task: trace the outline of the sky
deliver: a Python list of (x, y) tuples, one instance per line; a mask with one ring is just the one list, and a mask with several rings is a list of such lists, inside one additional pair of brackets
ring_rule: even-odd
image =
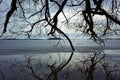
[[(12, 17), (10, 20), (10, 21), (9, 25), (8, 30), (3, 36), (5, 36), (2, 38), (19, 38), (23, 39), (27, 37), (26, 36), (27, 34), (25, 33), (19, 32), (23, 30), (24, 31), (30, 30), (30, 25), (29, 25), (23, 21), (23, 20), (17, 17)], [(71, 27), (71, 23), (81, 22), (81, 21), (78, 20), (78, 17), (81, 15), (79, 14), (70, 20), (69, 22), (70, 24), (66, 24), (65, 23), (64, 21), (66, 20), (64, 16), (63, 17), (63, 13), (59, 13), (61, 14), (58, 17), (59, 21), (58, 24), (59, 28), (63, 31), (71, 38), (77, 38), (75, 37), (82, 39), (86, 38), (87, 37), (83, 34), (80, 34), (83, 32), (79, 31), (78, 31), (74, 29), (73, 29), (74, 27), (76, 25), (72, 25), (73, 26), (73, 27)], [(10, 7), (10, 4), (11, 0), (3, 0), (2, 4), (0, 4), (0, 35), (3, 29), (3, 25), (1, 24), (3, 24), (5, 20), (5, 16)], [(32, 34), (33, 34), (32, 38), (47, 38), (47, 37), (46, 31), (47, 33), (50, 29), (49, 27), (45, 28), (40, 24), (38, 24), (37, 26), (36, 24), (36, 28), (33, 30)], [(65, 7), (64, 10), (65, 14), (68, 19), (76, 13), (74, 9), (76, 8), (73, 9)], [(98, 20), (98, 22), (101, 21), (101, 23), (105, 23), (104, 22), (105, 17), (103, 16), (95, 15), (94, 18), (94, 20)], [(32, 24), (33, 23), (39, 19), (39, 18), (43, 18), (41, 17), (35, 16), (33, 17), (28, 19), (28, 22), (29, 20)], [(53, 16), (57, 10), (57, 9), (56, 5), (55, 7), (51, 7), (53, 8), (49, 11), (51, 11), (51, 16)], [(29, 9), (28, 12), (26, 15), (26, 17), (28, 17), (32, 14), (29, 13)], [(22, 14), (14, 14), (12, 15), (17, 16), (21, 17)], [(39, 7), (36, 7), (36, 10), (39, 10)], [(22, 27), (24, 26), (28, 26), (26, 28)], [(106, 8), (107, 8), (109, 7), (105, 7), (108, 5), (103, 6)], [(25, 7), (28, 5), (26, 4), (24, 7)], [(19, 12), (20, 10), (18, 9), (17, 11)], [(34, 13), (34, 11), (32, 11), (30, 12)], [(52, 36), (47, 36), (49, 37), (50, 37)], [(30, 5), (33, 6), (35, 5)], [(108, 2), (107, 4), (109, 4)], [(19, 7), (18, 5), (17, 7)], [(32, 10), (32, 8), (30, 9)], [(14, 33), (16, 34), (13, 34)]]
[[(0, 4), (0, 18), (1, 16), (0, 20), (0, 24), (3, 24), (5, 20), (5, 17), (10, 8), (10, 6), (11, 0), (3, 0), (2, 4)], [(66, 27), (62, 22), (66, 20), (64, 16), (63, 17), (63, 13), (59, 13), (61, 14), (58, 16), (59, 21), (58, 24), (59, 28), (67, 34), (71, 36), (72, 39), (74, 37), (70, 35), (73, 33), (74, 36), (75, 34), (74, 35), (75, 31), (74, 29), (70, 29), (66, 28)], [(69, 9), (65, 8), (67, 9), (64, 9), (65, 14), (67, 18), (71, 17), (73, 15), (71, 10), (70, 12)], [(9, 37), (7, 38), (13, 37), (13, 39), (16, 35), (15, 34), (11, 34), (9, 30), (2, 36), (7, 36), (3, 38)], [(38, 19), (38, 16), (33, 17), (32, 19), (28, 19), (32, 22), (36, 22), (34, 21)], [(54, 15), (56, 11), (56, 9), (55, 8), (51, 9), (52, 16), (53, 15)], [(23, 38), (26, 36), (24, 35), (21, 35), (17, 36), (17, 38)], [(12, 23), (14, 24), (10, 23), (9, 22), (9, 26), (15, 26), (17, 24)], [(46, 29), (43, 28), (42, 31), (43, 34), (45, 34)], [(29, 25), (28, 27), (24, 28), (25, 31), (26, 29), (26, 31), (30, 29)], [(33, 34), (36, 35), (38, 34), (35, 33), (38, 31), (34, 30), (33, 29)], [(47, 35), (45, 36), (46, 35), (37, 35), (39, 36), (41, 36), (42, 39), (43, 37), (44, 36), (45, 39)], [(1, 25), (2, 28), (0, 28), (0, 32), (2, 32), (3, 29), (3, 25)], [(17, 30), (16, 31), (18, 30), (18, 32), (20, 28), (18, 27), (13, 29)], [(22, 21), (20, 26), (23, 24), (24, 25), (26, 25), (22, 23), (25, 23), (23, 22)], [(13, 17), (9, 19), (13, 20), (12, 19), (14, 20), (14, 17)], [(18, 22), (16, 21), (18, 20), (14, 21), (14, 22)], [(29, 15), (28, 13), (27, 17)], [(10, 27), (7, 28), (9, 29)], [(78, 32), (77, 35), (79, 34)]]

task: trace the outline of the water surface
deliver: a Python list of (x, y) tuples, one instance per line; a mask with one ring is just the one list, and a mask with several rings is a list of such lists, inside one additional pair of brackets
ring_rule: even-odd
[[(11, 76), (14, 77), (12, 76), (16, 77), (18, 75), (20, 76), (16, 78), (18, 79), (16, 80), (20, 80), (24, 78), (29, 75), (24, 72), (24, 75), (19, 68), (14, 66), (17, 64), (26, 64), (27, 59), (31, 57), (33, 60), (32, 64), (33, 64), (37, 72), (39, 69), (42, 70), (44, 72), (49, 72), (50, 70), (47, 65), (50, 64), (58, 64), (58, 65), (62, 63), (63, 62), (67, 61), (70, 56), (71, 52), (71, 48), (67, 40), (0, 40), (0, 71), (1, 71), (5, 74), (6, 80), (10, 80)], [(68, 66), (77, 63), (78, 60), (82, 60), (83, 57), (89, 56), (95, 52), (95, 51), (107, 54), (107, 56), (115, 60), (116, 60), (120, 61), (120, 40), (111, 40), (105, 41), (105, 46), (101, 46), (90, 40), (72, 40), (74, 46), (76, 50), (75, 51), (73, 57)], [(27, 80), (34, 79), (29, 76), (28, 79), (24, 79)], [(74, 75), (75, 74), (74, 76), (76, 76), (75, 71)], [(11, 65), (12, 67), (15, 67), (11, 68)], [(15, 74), (16, 72), (16, 76)]]

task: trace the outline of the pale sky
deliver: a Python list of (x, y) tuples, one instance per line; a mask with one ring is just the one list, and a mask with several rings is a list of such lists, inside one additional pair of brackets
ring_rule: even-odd
[[(63, 17), (63, 13), (59, 13), (61, 14), (58, 16), (59, 21), (58, 23), (58, 27), (67, 34), (71, 36), (70, 37), (74, 38), (72, 37), (75, 36), (76, 33), (76, 37), (78, 35), (80, 35), (80, 38), (84, 37), (83, 36), (80, 31), (78, 32), (76, 32), (76, 30), (71, 28), (68, 24), (67, 26), (65, 23), (62, 22), (66, 20), (64, 16)], [(10, 1), (12, 0), (3, 0), (2, 4), (0, 4), (0, 25), (3, 24), (5, 19), (4, 15), (5, 17), (7, 10), (8, 12), (10, 5)], [(12, 18), (11, 17), (11, 22), (12, 20), (13, 19), (13, 22), (15, 19), (15, 22), (18, 22), (21, 24), (19, 26), (17, 23), (13, 24), (15, 23), (9, 23), (9, 25), (8, 29), (9, 29), (11, 28), (10, 26), (18, 26), (16, 27), (12, 27), (12, 29), (13, 30), (17, 31), (18, 29), (18, 32), (21, 28), (21, 26), (23, 26), (28, 25), (23, 22), (17, 21), (17, 18)], [(70, 18), (75, 12), (75, 10), (67, 8), (66, 9), (65, 7), (64, 12), (67, 18)], [(102, 22), (103, 21), (104, 23), (105, 17), (103, 16), (95, 15), (94, 18), (95, 22), (97, 20)], [(28, 20), (32, 23), (38, 20), (40, 18), (37, 16), (34, 17), (29, 19)], [(11, 36), (15, 37), (16, 36), (14, 33), (14, 35), (10, 33), (10, 32), (9, 30), (3, 35), (8, 36), (12, 37)], [(39, 29), (40, 29), (38, 24), (38, 28), (32, 32), (34, 37), (36, 35), (38, 35), (35, 33), (39, 33)], [(70, 22), (74, 22), (78, 21), (77, 19), (79, 16), (80, 15), (76, 16), (70, 20)], [(49, 28), (40, 27), (42, 28), (41, 32), (44, 33), (46, 33), (46, 28), (47, 30), (47, 31), (51, 28), (47, 27)], [(53, 6), (53, 10), (52, 8), (51, 11), (52, 15), (51, 16), (55, 14), (56, 10)], [(20, 36), (20, 32), (18, 37), (21, 38), (19, 37), (24, 38), (25, 36), (25, 34), (21, 34)], [(26, 31), (30, 29), (30, 26), (27, 26), (27, 27), (23, 29)], [(1, 33), (3, 29), (2, 27), (1, 29), (2, 26), (3, 27), (3, 26), (4, 25), (0, 26), (0, 30)], [(30, 14), (25, 15), (28, 17), (29, 15)], [(42, 37), (45, 35), (41, 35)], [(15, 13), (14, 15), (16, 15)], [(19, 18), (18, 19), (19, 21)], [(73, 36), (72, 35), (73, 33)]]

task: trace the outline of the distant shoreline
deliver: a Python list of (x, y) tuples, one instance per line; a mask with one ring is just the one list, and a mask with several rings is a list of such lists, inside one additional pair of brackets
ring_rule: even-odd
[[(0, 39), (1, 40), (66, 40), (68, 39), (56, 38), (50, 38), (46, 39)], [(105, 40), (120, 40), (120, 38), (105, 38), (107, 39), (102, 39)], [(73, 40), (92, 40), (90, 39), (70, 39)]]

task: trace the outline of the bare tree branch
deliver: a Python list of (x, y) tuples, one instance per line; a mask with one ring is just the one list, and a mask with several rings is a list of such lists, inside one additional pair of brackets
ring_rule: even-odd
[(9, 22), (9, 20), (12, 15), (17, 8), (17, 6), (16, 8), (17, 0), (12, 0), (11, 5), (11, 7), (6, 16), (6, 20), (5, 20), (3, 33), (5, 33), (6, 32), (7, 26)]

